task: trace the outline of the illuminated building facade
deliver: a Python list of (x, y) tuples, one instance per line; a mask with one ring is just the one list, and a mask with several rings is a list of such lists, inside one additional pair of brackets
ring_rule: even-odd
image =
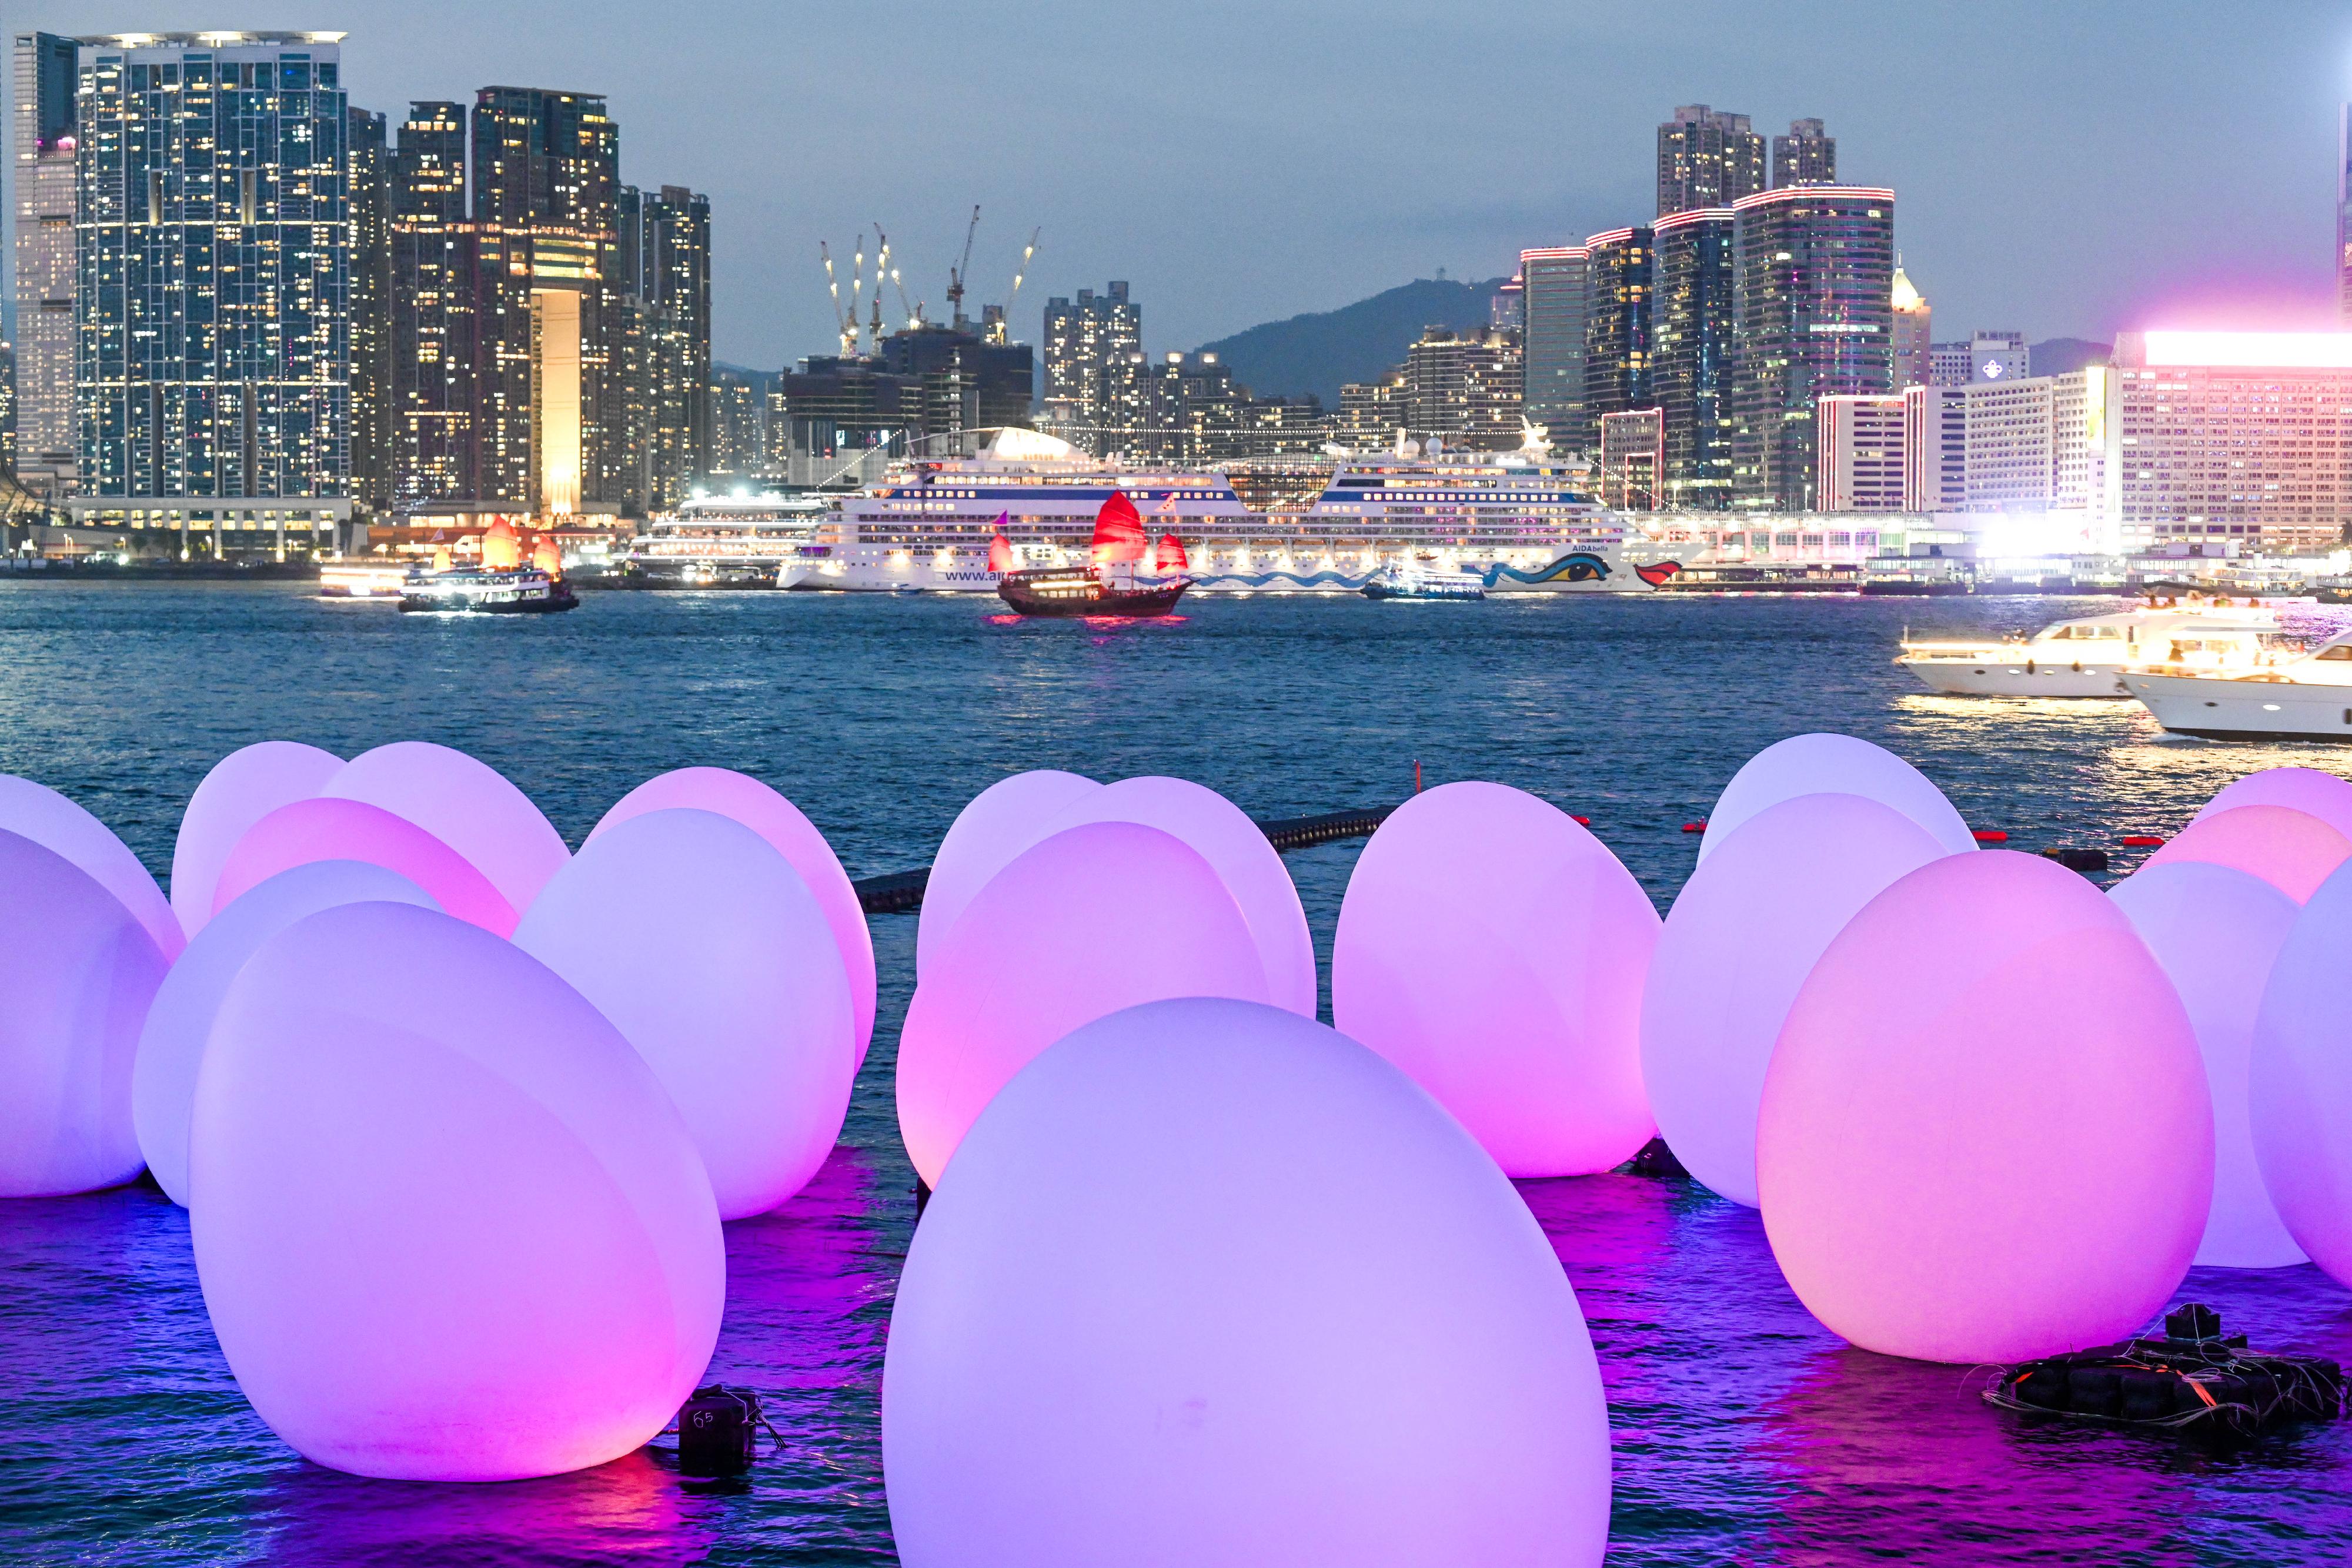
[(1630, 511), (1654, 511), (1663, 505), (1662, 477), (1666, 455), (1665, 423), (1659, 408), (1607, 413), (1601, 417), (1598, 481), (1601, 504)]
[(1734, 344), (1734, 212), (1728, 207), (1689, 211), (1661, 217), (1653, 226), (1654, 255), (1651, 320), (1650, 381), (1653, 398), (1663, 417), (1663, 505), (1678, 509), (1719, 510), (1730, 505), (1732, 476), (1730, 400)]
[(625, 379), (624, 396), (632, 402), (630, 418), (657, 433), (645, 461), (644, 478), (633, 471), (626, 489), (650, 488), (650, 507), (672, 507), (713, 471), (713, 404), (711, 389), (709, 211), (708, 198), (681, 186), (664, 186), (651, 193), (623, 185), (615, 197), (617, 244), (615, 286), (638, 314), (635, 329), (663, 344), (666, 356), (678, 361), (655, 378)]
[(2339, 107), (2339, 136), (2336, 268), (2340, 319), (2347, 328), (2352, 328), (2352, 102)]
[(1517, 333), (1475, 329), (1460, 331), (1433, 326), (1409, 349), (1404, 368), (1407, 401), (1406, 427), (1418, 434), (1437, 434), (1448, 442), (1489, 450), (1517, 450), (1522, 444), (1521, 419), (1524, 404), (1524, 370)]
[(1792, 121), (1788, 134), (1772, 138), (1772, 170), (1770, 184), (1774, 188), (1810, 184), (1836, 184), (1836, 141), (1826, 134), (1823, 121), (1818, 119), (1802, 119)]
[(1567, 455), (1590, 450), (1594, 435), (1584, 408), (1585, 344), (1588, 251), (1581, 246), (1524, 250), (1520, 256), (1523, 319), (1524, 410), (1527, 419), (1545, 428), (1555, 452)]
[(347, 110), (348, 195), (352, 235), (350, 285), (350, 486), (352, 497), (379, 511), (392, 505), (392, 447), (390, 423), (392, 329), (391, 323), (390, 163), (384, 115), (352, 107)]
[(1967, 385), (1972, 375), (1972, 345), (1969, 340), (1932, 343), (1930, 352), (1930, 373), (1928, 384), (1939, 387), (1959, 388)]
[(1651, 357), (1653, 263), (1653, 231), (1647, 225), (1610, 231), (1586, 239), (1587, 277), (1584, 416), (1594, 423), (1609, 413), (1652, 407)]
[(1916, 384), (1903, 390), (1905, 475), (1903, 510), (1914, 513), (1959, 512), (1966, 505), (1967, 406), (1964, 388)]
[(2022, 332), (2005, 330), (1974, 332), (1969, 343), (1969, 369), (1968, 380), (1970, 383), (2023, 380), (2032, 376), (2030, 348)]
[(1767, 186), (1766, 139), (1752, 131), (1749, 117), (1697, 105), (1676, 107), (1672, 119), (1657, 127), (1656, 212), (1659, 215), (1695, 209), (1726, 207)]
[(75, 39), (44, 33), (14, 35), (11, 141), (14, 162), (14, 233), (16, 471), (29, 489), (54, 497), (72, 487), (76, 448), (74, 388), (76, 265), (75, 196), (75, 127), (78, 52)]
[(1906, 399), (1899, 395), (1832, 395), (1822, 398), (1819, 408), (1820, 447), (1819, 510), (1829, 513), (1904, 510), (1906, 497)]
[(1894, 384), (1896, 390), (1937, 384), (1934, 376), (1931, 308), (1908, 278), (1898, 260), (1891, 287), (1893, 326)]
[(1043, 425), (1084, 450), (1098, 455), (1123, 449), (1140, 436), (1148, 413), (1139, 304), (1131, 299), (1126, 281), (1111, 281), (1103, 294), (1081, 288), (1074, 298), (1053, 296), (1045, 307), (1043, 332)]
[(400, 126), (390, 162), (389, 200), (390, 390), (386, 400), (392, 494), (398, 506), (473, 499), (479, 496), (476, 449), (478, 391), (478, 249), (466, 204), (467, 129), (465, 105), (452, 101), (417, 101)]

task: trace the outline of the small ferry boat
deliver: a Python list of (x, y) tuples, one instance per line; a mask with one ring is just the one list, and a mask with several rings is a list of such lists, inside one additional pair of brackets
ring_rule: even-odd
[(402, 612), (440, 613), (549, 613), (571, 610), (578, 604), (577, 596), (560, 574), (532, 565), (509, 568), (460, 568), (412, 573), (403, 586), (398, 607)]
[(2156, 669), (2126, 672), (2121, 679), (2167, 731), (2208, 738), (2240, 740), (2308, 740), (2352, 744), (2352, 633), (2346, 633), (2301, 656), (2250, 671), (2234, 673)]
[(1374, 572), (1360, 590), (1365, 598), (1378, 600), (1482, 601), (1486, 597), (1486, 585), (1481, 577), (1460, 571), (1448, 573), (1434, 569), (1433, 560), (1426, 557), (1411, 566), (1387, 566)]
[(2121, 677), (2127, 669), (2162, 665), (2219, 673), (2256, 669), (2272, 652), (2269, 642), (2281, 632), (2277, 611), (2260, 601), (2190, 594), (2179, 599), (2153, 599), (2129, 611), (2059, 622), (2027, 638), (1974, 642), (1905, 641), (1895, 662), (1937, 692), (1953, 695), (2084, 698), (2128, 698), (2131, 695)]
[(1136, 508), (1123, 493), (1114, 491), (1099, 507), (1091, 544), (1092, 564), (1079, 567), (1057, 566), (1016, 570), (1003, 516), (990, 549), (990, 565), (1000, 598), (1020, 614), (1031, 616), (1157, 616), (1170, 613), (1192, 581), (1184, 572), (1186, 551), (1173, 535), (1163, 535), (1146, 571), (1147, 537)]

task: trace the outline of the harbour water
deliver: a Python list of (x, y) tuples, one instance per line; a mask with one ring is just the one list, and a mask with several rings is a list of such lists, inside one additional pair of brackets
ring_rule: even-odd
[[(597, 595), (566, 617), (438, 621), (313, 600), (292, 586), (0, 583), (0, 768), (61, 788), (116, 828), (162, 876), (181, 805), (213, 759), (247, 741), (286, 737), (352, 753), (390, 738), (438, 739), (480, 755), (527, 789), (575, 844), (609, 803), (650, 773), (694, 762), (743, 768), (782, 789), (826, 831), (854, 877), (919, 865), (969, 796), (1010, 770), (1052, 765), (1106, 778), (1160, 771), (1202, 780), (1263, 819), (1391, 802), (1424, 779), (1496, 779), (1587, 817), (1664, 908), (1695, 857), (1694, 821), (1745, 758), (1786, 734), (1835, 728), (1885, 744), (1923, 768), (1977, 827), (2008, 831), (2011, 848), (2114, 847), (2125, 832), (2170, 832), (2229, 778), (2281, 762), (2352, 770), (2352, 752), (2168, 740), (2133, 703), (1989, 701), (1928, 696), (1889, 663), (1903, 629), (1973, 636), (2105, 607), (2066, 600), (1696, 601), (1666, 596), (1378, 604), (1354, 599), (1202, 601), (1164, 623), (1014, 622), (983, 601), (743, 593)], [(47, 1563), (820, 1563), (894, 1562), (879, 1461), (877, 1392), (892, 1287), (915, 1216), (891, 1108), (895, 1030), (912, 981), (913, 917), (876, 916), (881, 1017), (841, 1147), (811, 1188), (774, 1215), (729, 1227), (729, 1309), (712, 1375), (762, 1390), (784, 1446), (742, 1481), (689, 1481), (656, 1449), (576, 1476), (478, 1489), (362, 1482), (308, 1466), (278, 1443), (241, 1400), (210, 1336), (181, 1213), (149, 1187), (0, 1207), (0, 1561)], [(2352, 1557), (2352, 1427), (2318, 1427), (2227, 1457), (2129, 1436), (2022, 1424), (1983, 1406), (1967, 1373), (1853, 1351), (1812, 1322), (1780, 1281), (1755, 1215), (1685, 1183), (1619, 1176), (1522, 1185), (1592, 1321), (1616, 1445), (1612, 1563), (2338, 1563)], [(2194, 1271), (2184, 1290), (2264, 1345), (2352, 1359), (2352, 1295), (2310, 1268)], [(1341, 842), (1286, 857), (1324, 953), (1358, 844)], [(9, 962), (37, 961), (37, 934), (10, 921)]]

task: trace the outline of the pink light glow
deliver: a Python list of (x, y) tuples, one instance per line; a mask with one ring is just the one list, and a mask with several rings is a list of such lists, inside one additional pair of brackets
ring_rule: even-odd
[(240, 840), (222, 868), (213, 898), (215, 915), (244, 893), (284, 871), (313, 861), (362, 860), (401, 873), (429, 895), (445, 912), (505, 937), (513, 932), (517, 912), (470, 862), (425, 830), (394, 813), (358, 800), (322, 797), (283, 807), (264, 818)]
[(2232, 867), (2265, 880), (2299, 904), (2305, 903), (2332, 872), (2352, 855), (2352, 839), (2306, 811), (2281, 805), (2256, 804), (2233, 807), (2200, 819), (2149, 856), (2142, 869), (2179, 862), (2201, 862)]
[(268, 741), (245, 747), (217, 762), (200, 782), (183, 812), (172, 864), (171, 904), (186, 934), (193, 938), (212, 916), (216, 880), (234, 846), (260, 819), (278, 808), (319, 794), (344, 765), (344, 759), (320, 748), (295, 742)]
[(2187, 330), (2162, 329), (2145, 332), (2145, 365), (2222, 368), (2284, 368), (2352, 369), (2352, 333), (2330, 331)]
[(2352, 1286), (2352, 1016), (2343, 1004), (2346, 952), (2352, 949), (2352, 873), (2337, 872), (2314, 894), (2296, 919), (2267, 980), (2257, 1014), (2249, 1064), (2247, 1106), (2254, 1154), (2266, 1192), (2294, 1243), (2337, 1282)]
[(542, 885), (570, 857), (562, 838), (522, 791), (488, 765), (453, 748), (425, 742), (398, 742), (373, 748), (345, 765), (320, 793), (363, 801), (408, 820), (466, 858), (517, 912), (526, 908)]
[(19, 834), (66, 858), (114, 896), (152, 937), (167, 960), (176, 957), (185, 946), (185, 936), (176, 915), (143, 863), (103, 822), (71, 799), (30, 779), (0, 773), (0, 830)]

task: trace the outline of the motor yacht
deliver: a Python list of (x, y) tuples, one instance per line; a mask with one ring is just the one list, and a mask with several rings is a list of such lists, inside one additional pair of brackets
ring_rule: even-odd
[(2128, 698), (2132, 694), (2121, 677), (2129, 669), (2157, 667), (2216, 674), (2253, 670), (2273, 654), (2282, 631), (2276, 608), (2256, 601), (2191, 594), (2176, 599), (2152, 599), (2128, 611), (2058, 622), (2026, 638), (1970, 642), (1927, 642), (1906, 638), (1895, 662), (1937, 692), (1953, 695), (2077, 698)]
[(2218, 739), (2253, 740), (2313, 740), (2352, 744), (2352, 633), (2345, 633), (2298, 657), (2239, 673), (2172, 669), (2126, 672), (2121, 677), (2128, 689), (2169, 732)]

